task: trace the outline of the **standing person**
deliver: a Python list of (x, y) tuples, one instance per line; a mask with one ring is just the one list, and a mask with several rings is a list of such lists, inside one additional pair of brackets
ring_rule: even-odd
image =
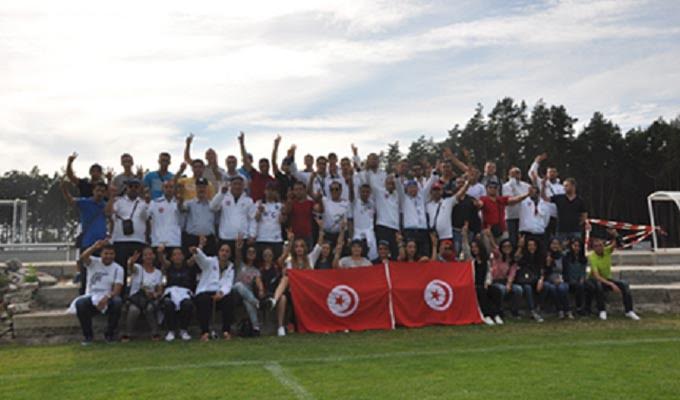
[(325, 196), (320, 196), (319, 207), (323, 217), (324, 224), (323, 228), (326, 239), (331, 243), (331, 247), (335, 247), (341, 233), (341, 226), (348, 220), (350, 212), (350, 206), (349, 202), (341, 198), (342, 191), (342, 187), (338, 182), (333, 182), (330, 187), (330, 198)]
[(275, 182), (269, 182), (265, 190), (265, 197), (254, 204), (250, 212), (250, 221), (252, 221), (250, 232), (251, 236), (256, 238), (256, 246), (258, 258), (262, 257), (262, 253), (265, 248), (271, 248), (274, 253), (274, 257), (277, 258), (282, 254), (283, 249), (282, 225), (286, 220), (286, 214), (283, 206), (279, 201), (279, 194), (277, 186)]
[(232, 178), (229, 186), (223, 185), (219, 194), (214, 197), (210, 203), (211, 210), (215, 212), (220, 212), (220, 217), (218, 227), (218, 235), (220, 245), (226, 243), (231, 248), (236, 250), (236, 240), (238, 236), (245, 237), (253, 244), (255, 240), (255, 226), (251, 216), (251, 211), (253, 207), (253, 201), (248, 195), (244, 193), (244, 180), (239, 176)]
[[(542, 200), (548, 199), (554, 196), (565, 193), (565, 189), (560, 180), (557, 168), (550, 166), (546, 169), (546, 173), (545, 178), (541, 178), (539, 174), (540, 163), (548, 158), (547, 154), (544, 153), (536, 157), (529, 170), (529, 176), (534, 185), (538, 187), (541, 191), (540, 195)], [(553, 236), (556, 233), (558, 217), (557, 207), (553, 204), (548, 204), (547, 207), (551, 218), (547, 229), (547, 233), (549, 237)]]
[[(61, 186), (62, 192), (69, 205), (78, 209), (80, 221), (80, 233), (76, 238), (76, 245), (81, 255), (88, 248), (98, 241), (107, 238), (107, 224), (105, 212), (106, 201), (104, 199), (107, 190), (107, 186), (104, 182), (98, 181), (94, 186), (92, 197), (80, 197), (75, 200), (68, 190), (66, 181), (62, 181)], [(85, 294), (87, 278), (86, 269), (79, 265), (79, 273), (73, 282), (80, 282), (79, 294)], [(92, 255), (98, 256), (99, 252)]]
[[(548, 198), (545, 194), (547, 189), (542, 190), (543, 200), (557, 207), (558, 220), (557, 227), (557, 236), (562, 242), (574, 239), (582, 239), (584, 228), (589, 230), (588, 215), (585, 202), (576, 192), (576, 181), (572, 178), (566, 178), (564, 185), (564, 193), (555, 195)], [(546, 186), (546, 180), (542, 183)]]
[(159, 164), (159, 169), (155, 171), (150, 171), (144, 176), (143, 181), (144, 187), (148, 190), (152, 200), (163, 196), (164, 192), (164, 186), (166, 182), (172, 182), (175, 175), (168, 170), (171, 160), (171, 155), (165, 151), (159, 154), (158, 162)]
[(233, 289), (240, 297), (247, 312), (250, 323), (252, 329), (246, 335), (255, 337), (260, 336), (260, 325), (258, 313), (259, 305), (265, 294), (260, 271), (255, 265), (257, 257), (257, 252), (255, 246), (247, 246), (244, 257), (243, 246), (244, 248), (243, 238), (239, 236), (236, 241), (236, 253), (235, 257), (236, 277)]
[(191, 320), (194, 308), (192, 299), (195, 280), (195, 275), (187, 265), (184, 254), (180, 248), (175, 248), (171, 250), (170, 260), (166, 259), (164, 249), (161, 249), (157, 252), (165, 275), (166, 281), (162, 306), (164, 313), (165, 323), (168, 330), (165, 339), (168, 343), (175, 340), (175, 334), (179, 328), (180, 338), (185, 341), (192, 340), (188, 332), (188, 327)]
[(351, 194), (352, 202), (350, 213), (350, 235), (353, 240), (359, 240), (367, 250), (367, 258), (372, 259), (378, 258), (377, 245), (374, 229), (376, 209), (372, 199), (370, 185), (364, 183), (360, 188), (358, 198)]
[[(226, 170), (222, 180), (222, 185), (226, 183), (230, 183), (232, 178), (239, 176), (243, 178), (243, 182), (247, 184), (247, 179), (245, 175), (241, 174), (237, 168), (237, 164), (238, 162), (236, 156), (230, 154), (225, 161), (227, 169)], [(218, 188), (222, 186), (218, 186)]]
[(529, 193), (529, 197), (518, 204), (519, 208), (519, 233), (525, 237), (535, 240), (539, 246), (539, 251), (545, 250), (546, 244), (546, 230), (550, 221), (550, 214), (546, 203), (538, 200), (538, 192), (534, 187), (530, 187)]
[[(216, 189), (220, 187), (224, 179), (226, 171), (219, 166), (217, 153), (213, 148), (208, 148), (205, 153), (206, 165), (201, 177), (206, 178), (212, 187)], [(193, 159), (190, 153), (190, 148), (195, 134), (190, 133), (185, 142), (184, 157), (184, 162), (191, 165)]]
[(121, 174), (116, 175), (113, 179), (112, 184), (117, 190), (116, 196), (121, 196), (125, 193), (126, 189), (126, 185), (129, 181), (133, 179), (140, 180), (143, 178), (143, 170), (141, 166), (139, 167), (137, 173), (133, 172), (134, 161), (132, 156), (127, 153), (121, 154), (121, 165), (124, 170)]
[(587, 308), (585, 307), (586, 303), (586, 281), (587, 261), (581, 240), (576, 239), (572, 239), (566, 252), (563, 258), (563, 275), (565, 280), (569, 286), (569, 290), (574, 294), (576, 309), (578, 314), (583, 316), (590, 313), (589, 302)]
[(180, 210), (186, 214), (186, 219), (185, 228), (182, 237), (182, 247), (187, 257), (191, 247), (197, 246), (201, 237), (205, 237), (205, 242), (201, 249), (209, 256), (216, 255), (217, 247), (217, 243), (215, 235), (215, 211), (211, 206), (212, 204), (208, 195), (210, 184), (205, 178), (198, 178), (196, 181), (196, 197), (188, 201), (183, 202)]
[[(530, 184), (521, 180), (522, 177), (520, 168), (516, 167), (511, 167), (508, 174), (508, 180), (502, 187), (502, 193), (508, 196), (514, 197), (523, 195), (529, 191), (531, 186)], [(520, 209), (521, 208), (520, 204), (507, 205), (505, 210), (506, 222), (510, 241), (513, 246), (516, 247), (519, 233)]]
[(277, 160), (278, 156), (278, 150), (280, 143), (281, 137), (277, 136), (274, 143), (274, 148), (272, 152), (272, 167), (279, 193), (279, 199), (286, 199), (289, 190), (292, 190), (293, 185), (296, 180), (291, 165), (294, 163), (295, 145), (291, 146), (281, 164), (281, 168), (280, 168)]
[[(515, 318), (519, 317), (519, 303), (522, 297), (523, 291), (522, 287), (514, 282), (517, 272), (517, 265), (514, 258), (514, 249), (509, 239), (505, 239), (501, 240), (500, 245), (496, 244), (495, 240), (489, 230), (485, 230), (484, 235), (485, 243), (489, 243), (491, 250), (490, 260), (492, 285), (500, 294), (501, 300), (507, 296), (511, 296), (511, 313)], [(502, 306), (499, 310), (499, 319), (494, 319), (495, 324), (503, 324), (502, 318), (503, 314)]]
[(501, 181), (497, 175), (496, 176), (497, 168), (495, 161), (487, 161), (484, 166), (484, 173), (480, 181), (481, 184), (486, 188), (489, 183), (493, 183), (497, 185), (499, 195), (503, 195), (503, 185)]
[[(122, 306), (121, 293), (122, 293), (124, 272), (122, 267), (115, 262), (115, 253), (114, 246), (109, 244), (106, 240), (99, 240), (80, 255), (80, 262), (88, 271), (88, 280), (86, 292), (74, 300), (69, 308), (69, 312), (77, 314), (84, 338), (81, 345), (89, 345), (93, 340), (92, 317), (98, 314), (105, 314), (109, 318), (105, 334), (105, 341), (110, 342), (115, 339), (115, 332), (117, 328)], [(101, 258), (91, 255), (98, 251), (101, 253)]]
[(288, 216), (290, 227), (296, 238), (304, 240), (308, 247), (311, 247), (313, 240), (313, 223), (315, 202), (308, 198), (306, 188), (303, 182), (298, 181), (293, 184), (293, 191), (289, 192), (285, 207), (284, 213)]
[(640, 320), (639, 316), (633, 311), (633, 300), (628, 282), (613, 279), (611, 271), (612, 263), (612, 254), (615, 250), (616, 245), (616, 241), (612, 240), (610, 244), (606, 245), (602, 239), (596, 238), (592, 242), (592, 250), (587, 256), (590, 267), (590, 275), (588, 283), (590, 290), (595, 295), (600, 320), (606, 320), (607, 316), (604, 292), (609, 291), (621, 294), (624, 306), (625, 316), (633, 320)]
[[(201, 332), (200, 341), (207, 342), (210, 338), (209, 330), (210, 320), (217, 306), (217, 302), (223, 299), (228, 293), (222, 292), (223, 286), (222, 274), (224, 270), (228, 271), (233, 269), (233, 265), (230, 261), (231, 251), (228, 245), (222, 244), (219, 248), (217, 256), (209, 256), (202, 250), (206, 243), (206, 238), (201, 236), (197, 247), (191, 247), (190, 251), (193, 255), (193, 259), (200, 271), (200, 278), (197, 285), (195, 301), (197, 312), (197, 316)], [(229, 339), (229, 330), (224, 331), (223, 325), (223, 335), (224, 339)]]
[(375, 201), (376, 213), (375, 233), (377, 241), (383, 241), (389, 243), (390, 252), (392, 259), (397, 259), (399, 252), (397, 237), (400, 227), (400, 198), (397, 189), (395, 176), (391, 175), (383, 177), (379, 171), (367, 170), (365, 173), (365, 178), (369, 184)]
[[(197, 183), (203, 176), (205, 169), (205, 165), (203, 161), (199, 159), (196, 159), (191, 162), (192, 173), (192, 177), (182, 177), (183, 174), (187, 166), (187, 163), (183, 162), (180, 167), (179, 171), (175, 174), (174, 178), (175, 182), (180, 188), (184, 201), (193, 200), (197, 195)], [(206, 183), (206, 197), (209, 199), (213, 198), (216, 188), (208, 180), (204, 178)]]
[[(453, 239), (457, 253), (460, 253), (462, 246), (462, 232), (463, 228), (467, 223), (468, 235), (469, 238), (473, 238), (482, 232), (482, 225), (477, 204), (477, 200), (466, 192), (453, 208), (452, 217)], [(459, 176), (456, 180), (457, 191), (461, 189), (466, 183), (466, 179)]]
[(499, 185), (490, 179), (486, 186), (486, 195), (480, 198), (478, 205), (482, 213), (483, 229), (490, 229), (493, 235), (496, 240), (507, 237), (507, 228), (505, 218), (505, 206), (517, 204), (529, 196), (528, 192), (522, 195), (514, 197), (504, 196), (499, 195)]
[[(155, 264), (156, 260), (154, 252), (151, 247), (146, 247), (140, 252), (135, 252), (129, 260), (127, 264), (128, 272), (131, 277), (130, 294), (128, 298), (128, 310), (125, 334), (121, 338), (121, 342), (128, 342), (134, 326), (141, 314), (143, 314), (151, 332), (153, 342), (160, 340), (156, 314), (159, 309), (159, 302), (163, 292), (162, 275), (161, 271), (157, 269)], [(141, 255), (141, 264), (137, 263)]]
[(430, 193), (430, 198), (426, 205), (428, 220), (428, 227), (430, 231), (436, 232), (439, 241), (448, 240), (453, 240), (453, 228), (452, 224), (453, 210), (458, 201), (464, 198), (467, 187), (467, 181), (462, 187), (458, 189), (454, 196), (443, 198), (443, 186), (440, 181), (436, 181), (432, 185)]
[(320, 193), (325, 196), (331, 195), (328, 193), (326, 180), (328, 179), (328, 169), (327, 171), (328, 160), (323, 156), (319, 156), (316, 160), (316, 169), (309, 177), (307, 184), (307, 190), (309, 195), (312, 196), (316, 194), (316, 193)]
[(151, 221), (151, 246), (156, 249), (161, 246), (169, 250), (176, 247), (181, 247), (182, 243), (181, 218), (181, 211), (183, 207), (183, 200), (180, 194), (176, 192), (173, 180), (167, 180), (163, 182), (163, 195), (154, 199), (150, 204), (148, 214)]
[(268, 159), (264, 158), (260, 159), (258, 163), (259, 171), (252, 166), (252, 160), (248, 158), (245, 146), (245, 135), (242, 131), (238, 138), (242, 155), (244, 159), (244, 163), (243, 167), (248, 173), (250, 177), (250, 197), (255, 201), (261, 200), (263, 198), (266, 185), (271, 182), (275, 182), (275, 180), (269, 173), (270, 164)]
[(94, 163), (89, 169), (89, 179), (85, 178), (78, 178), (73, 171), (73, 163), (79, 154), (74, 152), (67, 158), (66, 176), (71, 183), (76, 187), (79, 193), (79, 197), (87, 198), (92, 196), (94, 185), (100, 182), (106, 184), (103, 172), (101, 165)]
[[(146, 243), (148, 211), (148, 204), (138, 195), (141, 187), (141, 181), (135, 177), (127, 181), (125, 194), (121, 196), (116, 197), (117, 189), (112, 185), (108, 201), (105, 208), (105, 212), (107, 216), (113, 219), (113, 226), (112, 239), (115, 250), (116, 263), (119, 265), (127, 265), (127, 260), (137, 251), (141, 251)], [(123, 286), (126, 287), (127, 283), (127, 270), (124, 268), (124, 275)]]
[(535, 239), (526, 239), (526, 243), (524, 236), (520, 236), (515, 257), (518, 261), (519, 268), (516, 274), (515, 282), (520, 285), (532, 317), (537, 322), (543, 322), (542, 316), (538, 313), (535, 302), (534, 294), (542, 291), (543, 287), (543, 266), (545, 261), (539, 251), (539, 246)]
[(575, 319), (570, 307), (568, 295), (569, 293), (569, 285), (565, 282), (563, 277), (564, 267), (564, 259), (562, 251), (561, 244), (556, 238), (550, 241), (546, 257), (546, 262), (543, 274), (544, 281), (543, 286), (546, 296), (551, 298), (557, 311), (559, 320), (566, 317), (570, 319)]
[[(400, 199), (400, 208), (403, 218), (403, 234), (408, 239), (413, 239), (417, 245), (419, 255), (429, 257), (432, 251), (428, 229), (427, 216), (425, 202), (430, 196), (430, 190), (435, 181), (438, 180), (438, 174), (433, 171), (423, 190), (419, 190), (417, 183), (414, 181), (407, 181), (404, 185), (397, 176), (396, 184)], [(398, 172), (403, 176), (405, 172), (403, 168)]]

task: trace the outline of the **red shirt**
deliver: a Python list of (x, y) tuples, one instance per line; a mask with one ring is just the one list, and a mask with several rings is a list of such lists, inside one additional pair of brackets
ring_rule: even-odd
[(313, 211), (314, 201), (307, 199), (300, 201), (293, 201), (289, 222), (292, 230), (296, 238), (312, 238)]
[(483, 228), (488, 228), (494, 225), (499, 225), (502, 231), (506, 231), (505, 212), (505, 208), (508, 204), (509, 196), (498, 196), (494, 199), (488, 196), (483, 196), (479, 199), (483, 204), (482, 210), (483, 222)]
[(250, 172), (251, 177), (250, 186), (250, 196), (253, 200), (255, 202), (264, 198), (264, 193), (267, 183), (271, 182), (275, 182), (275, 178), (268, 175), (264, 175), (258, 171), (253, 168)]

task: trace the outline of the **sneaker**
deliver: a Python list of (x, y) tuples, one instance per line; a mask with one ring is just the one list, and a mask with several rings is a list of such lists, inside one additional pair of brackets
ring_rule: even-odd
[(567, 311), (566, 315), (568, 319), (573, 320), (575, 319), (575, 317), (572, 311)]
[(82, 341), (81, 342), (81, 346), (86, 347), (84, 346), (89, 346), (93, 343), (93, 339), (91, 338), (86, 338)]
[(494, 321), (496, 325), (503, 325), (504, 323), (504, 322), (500, 315), (496, 315), (494, 318)]
[(283, 326), (279, 326), (277, 332), (277, 336), (281, 337), (286, 336), (286, 332), (284, 327)]
[(599, 319), (605, 321), (603, 320), (607, 320), (607, 315), (606, 311), (600, 311), (599, 314)]
[(167, 342), (171, 342), (175, 340), (175, 333), (172, 331), (168, 331), (168, 332), (165, 337), (165, 341)]
[(563, 319), (565, 318), (565, 314), (564, 311), (559, 311), (558, 314), (558, 319)]
[(488, 316), (484, 316), (483, 321), (486, 324), (490, 326), (494, 326), (495, 324), (492, 318)]
[(275, 299), (271, 297), (265, 300), (268, 302), (271, 310), (275, 310), (277, 303)]
[(634, 311), (630, 311), (626, 313), (625, 312), (625, 316), (631, 319), (631, 320), (638, 321), (640, 320), (640, 318)]
[(537, 312), (536, 311), (532, 311), (531, 313), (532, 317), (535, 321), (540, 323), (544, 322), (544, 320), (541, 315)]
[(181, 330), (180, 332), (180, 336), (182, 340), (187, 341), (191, 340), (191, 336), (189, 334), (186, 330)]

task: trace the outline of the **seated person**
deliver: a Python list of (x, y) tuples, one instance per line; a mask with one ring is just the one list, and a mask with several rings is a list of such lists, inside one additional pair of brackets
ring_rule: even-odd
[(629, 285), (625, 281), (614, 280), (611, 273), (612, 261), (611, 256), (614, 251), (616, 243), (614, 239), (611, 244), (606, 245), (602, 239), (596, 238), (592, 242), (592, 250), (587, 257), (591, 270), (588, 282), (589, 289), (595, 296), (600, 320), (607, 320), (607, 315), (605, 305), (605, 291), (611, 291), (622, 294), (625, 312), (625, 316), (633, 320), (640, 320), (639, 316), (633, 311), (633, 301)]
[(195, 281), (195, 275), (192, 270), (187, 264), (185, 259), (183, 250), (178, 247), (173, 248), (170, 254), (170, 260), (166, 260), (164, 247), (160, 246), (158, 250), (158, 254), (166, 279), (166, 283), (162, 301), (162, 307), (164, 314), (165, 323), (168, 331), (164, 339), (169, 343), (175, 340), (175, 332), (179, 329), (180, 338), (185, 341), (192, 340), (188, 332), (188, 327), (191, 320), (194, 308), (192, 297), (193, 295), (192, 289)]
[[(258, 316), (259, 300), (265, 297), (264, 288), (261, 278), (260, 270), (254, 266), (257, 256), (257, 252), (255, 246), (248, 246), (245, 255), (245, 261), (242, 256), (243, 242), (243, 238), (239, 236), (236, 242), (236, 252), (235, 256), (236, 274), (236, 279), (232, 289), (243, 298), (242, 299), (252, 326), (252, 336), (260, 336), (260, 325)], [(257, 298), (254, 292), (255, 288), (257, 289)]]
[[(115, 253), (113, 245), (105, 240), (99, 240), (80, 255), (80, 263), (87, 271), (88, 279), (85, 294), (78, 297), (74, 300), (69, 308), (69, 313), (77, 313), (84, 338), (81, 345), (89, 345), (93, 340), (92, 316), (99, 314), (105, 314), (108, 318), (108, 323), (104, 338), (108, 342), (113, 341), (121, 312), (122, 304), (121, 294), (124, 274), (123, 268), (114, 261)], [(91, 256), (95, 251), (100, 251), (101, 257)]]
[(338, 241), (335, 252), (333, 266), (335, 268), (348, 268), (369, 266), (373, 265), (370, 260), (369, 260), (362, 255), (363, 249), (363, 241), (356, 239), (352, 240), (350, 247), (350, 255), (345, 257), (340, 258), (344, 240), (341, 236)]
[[(126, 342), (130, 340), (130, 334), (138, 318), (143, 314), (151, 331), (152, 340), (156, 341), (160, 339), (156, 314), (163, 289), (162, 281), (163, 275), (155, 266), (155, 256), (152, 247), (146, 247), (140, 252), (136, 252), (129, 258), (127, 266), (131, 277), (130, 293), (128, 297), (128, 310), (125, 334), (120, 340)], [(141, 264), (138, 263), (141, 256)]]

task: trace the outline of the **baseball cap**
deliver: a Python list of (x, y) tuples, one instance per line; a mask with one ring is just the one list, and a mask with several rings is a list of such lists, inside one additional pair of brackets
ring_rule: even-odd
[(196, 185), (208, 185), (208, 180), (206, 178), (202, 177), (201, 177), (197, 179), (196, 180)]
[(138, 178), (134, 177), (126, 180), (126, 185), (140, 185), (141, 183), (141, 182)]

